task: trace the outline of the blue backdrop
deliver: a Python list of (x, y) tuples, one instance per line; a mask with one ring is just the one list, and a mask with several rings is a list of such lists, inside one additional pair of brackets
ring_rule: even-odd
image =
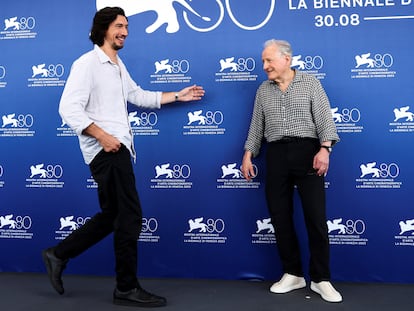
[[(200, 84), (207, 90), (204, 100), (194, 103), (177, 103), (156, 111), (146, 111), (130, 106), (130, 119), (138, 154), (135, 170), (144, 213), (144, 227), (139, 243), (139, 275), (149, 277), (180, 277), (236, 279), (276, 279), (282, 272), (264, 199), (264, 169), (263, 153), (254, 161), (258, 176), (249, 184), (240, 176), (240, 166), (256, 88), (266, 77), (262, 71), (261, 54), (264, 41), (271, 38), (286, 39), (293, 45), (294, 67), (315, 75), (320, 79), (331, 101), (332, 113), (341, 139), (331, 156), (331, 168), (326, 180), (329, 234), (332, 252), (332, 276), (334, 280), (414, 283), (412, 266), (414, 239), (414, 216), (412, 194), (414, 179), (412, 160), (414, 96), (412, 52), (413, 46), (414, 0), (261, 0), (257, 1), (203, 0), (112, 0), (32, 1), (2, 2), (0, 15), (0, 92), (0, 271), (44, 271), (40, 255), (42, 249), (56, 243), (85, 222), (98, 210), (96, 187), (87, 166), (83, 163), (76, 136), (62, 121), (57, 111), (59, 100), (73, 60), (93, 47), (88, 37), (93, 15), (100, 7), (116, 5), (123, 7), (129, 17), (130, 31), (125, 48), (119, 53), (135, 81), (145, 89), (175, 91), (192, 84)], [(67, 269), (68, 273), (113, 274), (112, 238), (108, 238), (71, 262)], [(308, 259), (307, 243), (298, 199), (296, 217), (301, 237), (305, 267)]]

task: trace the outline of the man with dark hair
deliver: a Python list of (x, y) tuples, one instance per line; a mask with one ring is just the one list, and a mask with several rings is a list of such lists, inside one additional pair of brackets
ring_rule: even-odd
[(60, 101), (59, 112), (66, 123), (77, 133), (81, 150), (85, 163), (89, 165), (92, 175), (98, 186), (98, 196), (101, 210), (80, 228), (74, 231), (65, 239), (55, 246), (42, 251), (42, 256), (52, 285), (59, 294), (63, 294), (64, 290), (61, 276), (69, 259), (76, 257), (113, 232), (115, 260), (116, 284), (112, 298), (115, 304), (145, 307), (157, 307), (166, 305), (166, 299), (147, 292), (141, 287), (137, 278), (137, 244), (142, 224), (142, 211), (135, 183), (135, 178), (130, 157), (135, 158), (133, 138), (128, 119), (127, 102), (146, 108), (159, 108), (164, 104), (180, 101), (200, 100), (204, 95), (203, 87), (194, 85), (175, 92), (159, 92), (143, 90), (132, 79), (117, 52), (123, 47), (128, 33), (128, 21), (123, 10), (116, 7), (111, 8), (107, 7), (97, 12), (94, 18), (90, 38), (95, 48), (83, 55), (74, 62)]
[(242, 173), (247, 180), (251, 180), (254, 173), (252, 158), (258, 155), (264, 138), (267, 143), (266, 166), (266, 197), (268, 209), (274, 226), (277, 244), (284, 272), (282, 278), (271, 286), (270, 291), (274, 293), (283, 294), (306, 286), (302, 267), (300, 251), (293, 218), (293, 194), (296, 186), (301, 200), (308, 236), (310, 252), (310, 264), (309, 271), (311, 282), (310, 288), (328, 302), (342, 302), (342, 295), (334, 289), (330, 281), (328, 230), (326, 220), (325, 183), (324, 179), (329, 167), (329, 156), (333, 146), (339, 139), (332, 116), (328, 98), (319, 80), (313, 76), (291, 68), (292, 52), (290, 44), (285, 41), (272, 39), (265, 42), (262, 54), (263, 68), (268, 77), (257, 90), (254, 107), (242, 163)]

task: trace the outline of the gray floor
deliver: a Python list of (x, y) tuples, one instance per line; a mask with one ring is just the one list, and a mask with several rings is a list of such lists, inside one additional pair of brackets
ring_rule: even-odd
[[(343, 294), (344, 302), (337, 304), (327, 303), (308, 289), (302, 289), (283, 295), (271, 294), (268, 290), (270, 282), (229, 281), (221, 280), (160, 279), (145, 279), (140, 282), (149, 291), (168, 297), (168, 306), (159, 309), (167, 311), (203, 311), (207, 310), (222, 311), (234, 310), (241, 311), (257, 311), (310, 310), (314, 311), (329, 310), (413, 310), (414, 285), (343, 283), (335, 283), (336, 288)], [(49, 283), (46, 274), (10, 273), (0, 273), (0, 310), (23, 311), (47, 311), (52, 310), (69, 311), (97, 310), (101, 311), (118, 310), (130, 310), (134, 308), (113, 305), (111, 298), (114, 282), (112, 277), (80, 276), (64, 275), (65, 294), (61, 296), (54, 292)]]

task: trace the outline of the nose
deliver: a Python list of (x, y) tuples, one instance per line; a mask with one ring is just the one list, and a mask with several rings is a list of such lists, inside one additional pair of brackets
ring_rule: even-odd
[(123, 27), (121, 33), (123, 34), (121, 35), (128, 36), (128, 28), (127, 27)]

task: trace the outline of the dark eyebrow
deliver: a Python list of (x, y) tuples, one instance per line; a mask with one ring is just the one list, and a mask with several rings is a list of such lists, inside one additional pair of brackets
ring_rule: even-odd
[(128, 23), (125, 23), (125, 24), (121, 22), (114, 24), (119, 27), (119, 26), (123, 26), (128, 27)]

